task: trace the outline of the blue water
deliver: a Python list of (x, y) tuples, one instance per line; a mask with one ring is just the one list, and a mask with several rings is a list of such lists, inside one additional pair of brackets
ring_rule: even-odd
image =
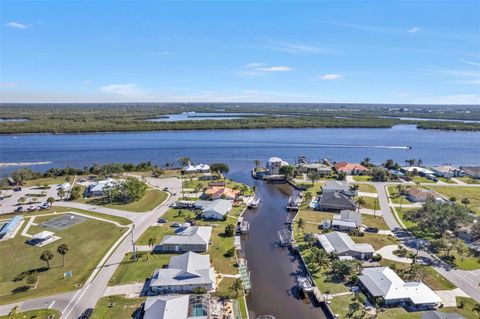
[(148, 120), (150, 121), (157, 122), (166, 122), (187, 121), (213, 120), (226, 120), (243, 118), (246, 116), (250, 115), (258, 116), (263, 115), (258, 113), (213, 113), (191, 112), (184, 112), (182, 113), (174, 114), (170, 114), (164, 115), (167, 117), (161, 117)]
[[(480, 132), (455, 132), (431, 130), (419, 130), (410, 125), (399, 125), (392, 128), (380, 129), (362, 129), (358, 128), (342, 129), (285, 129), (239, 130), (185, 131), (174, 131), (127, 133), (63, 134), (0, 135), (0, 162), (53, 162), (47, 165), (35, 165), (32, 169), (43, 170), (50, 167), (61, 167), (66, 166), (81, 167), (95, 163), (151, 161), (158, 164), (174, 161), (182, 156), (189, 156), (195, 163), (220, 161), (230, 164), (233, 173), (252, 167), (254, 159), (265, 161), (272, 156), (278, 156), (288, 161), (293, 161), (300, 155), (305, 155), (311, 160), (329, 158), (338, 161), (359, 161), (368, 156), (373, 162), (381, 162), (386, 159), (391, 158), (403, 164), (405, 159), (416, 158), (430, 165), (448, 163), (460, 165), (480, 164)], [(2, 168), (0, 173), (3, 174), (16, 168)], [(405, 147), (411, 146), (412, 150)]]

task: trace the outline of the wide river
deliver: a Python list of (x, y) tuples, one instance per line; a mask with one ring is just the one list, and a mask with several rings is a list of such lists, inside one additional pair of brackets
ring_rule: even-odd
[[(44, 170), (50, 167), (83, 167), (94, 163), (151, 161), (157, 164), (172, 162), (182, 156), (189, 156), (194, 163), (227, 162), (230, 166), (229, 177), (251, 185), (257, 183), (262, 202), (257, 212), (248, 212), (245, 218), (251, 222), (251, 233), (242, 243), (251, 273), (252, 289), (248, 302), (252, 317), (264, 314), (272, 314), (278, 318), (323, 318), (321, 310), (297, 298), (295, 292), (295, 277), (303, 271), (295, 257), (276, 246), (278, 230), (284, 229), (284, 223), (288, 215), (285, 211), (288, 189), (252, 180), (249, 173), (256, 158), (264, 162), (271, 156), (278, 156), (292, 163), (301, 154), (312, 160), (328, 158), (338, 161), (359, 161), (368, 156), (375, 163), (391, 158), (403, 164), (405, 159), (417, 158), (430, 165), (446, 163), (469, 165), (480, 164), (480, 132), (458, 132), (419, 130), (410, 125), (400, 125), (387, 129), (276, 129), (254, 130), (178, 131), (129, 133), (67, 134), (54, 135), (48, 134), (0, 135), (0, 163), (47, 162), (51, 164), (34, 165), (29, 167), (36, 170)], [(0, 175), (4, 175), (19, 167), (0, 168)]]

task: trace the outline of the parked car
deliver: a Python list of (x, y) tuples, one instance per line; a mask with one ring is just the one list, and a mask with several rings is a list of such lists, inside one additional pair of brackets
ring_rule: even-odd
[(17, 192), (22, 191), (22, 187), (18, 186), (17, 186), (13, 188), (13, 191)]
[(165, 187), (164, 186), (163, 191), (168, 191), (170, 189), (167, 187)]
[(365, 232), (376, 233), (380, 232), (379, 231), (379, 229), (374, 227), (369, 227), (365, 229)]
[(173, 223), (171, 227), (173, 227), (177, 228), (181, 226), (181, 224), (177, 222)]
[(162, 218), (160, 218), (159, 220), (158, 218), (158, 223), (162, 223), (163, 224), (167, 223), (167, 220)]
[(50, 204), (47, 202), (44, 203), (38, 207), (41, 209), (48, 209), (50, 208)]
[(20, 206), (16, 208), (15, 211), (16, 212), (22, 212), (23, 211), (23, 207), (21, 206)]

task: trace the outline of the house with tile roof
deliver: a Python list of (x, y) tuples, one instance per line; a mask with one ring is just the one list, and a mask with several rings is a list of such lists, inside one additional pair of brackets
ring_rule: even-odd
[(234, 200), (240, 193), (240, 191), (231, 189), (227, 187), (221, 186), (211, 186), (204, 190), (204, 196), (207, 198), (215, 200), (217, 199), (221, 199)]
[(339, 162), (334, 165), (334, 170), (338, 173), (342, 172), (348, 175), (357, 175), (364, 174), (369, 172), (368, 168), (360, 164), (355, 163), (343, 162)]

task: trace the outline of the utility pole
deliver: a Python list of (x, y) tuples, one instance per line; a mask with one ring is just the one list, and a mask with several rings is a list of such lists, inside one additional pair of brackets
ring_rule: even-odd
[(137, 255), (137, 254), (134, 238), (134, 234), (135, 224), (133, 224), (131, 233), (132, 247), (133, 257), (136, 262), (138, 260)]

